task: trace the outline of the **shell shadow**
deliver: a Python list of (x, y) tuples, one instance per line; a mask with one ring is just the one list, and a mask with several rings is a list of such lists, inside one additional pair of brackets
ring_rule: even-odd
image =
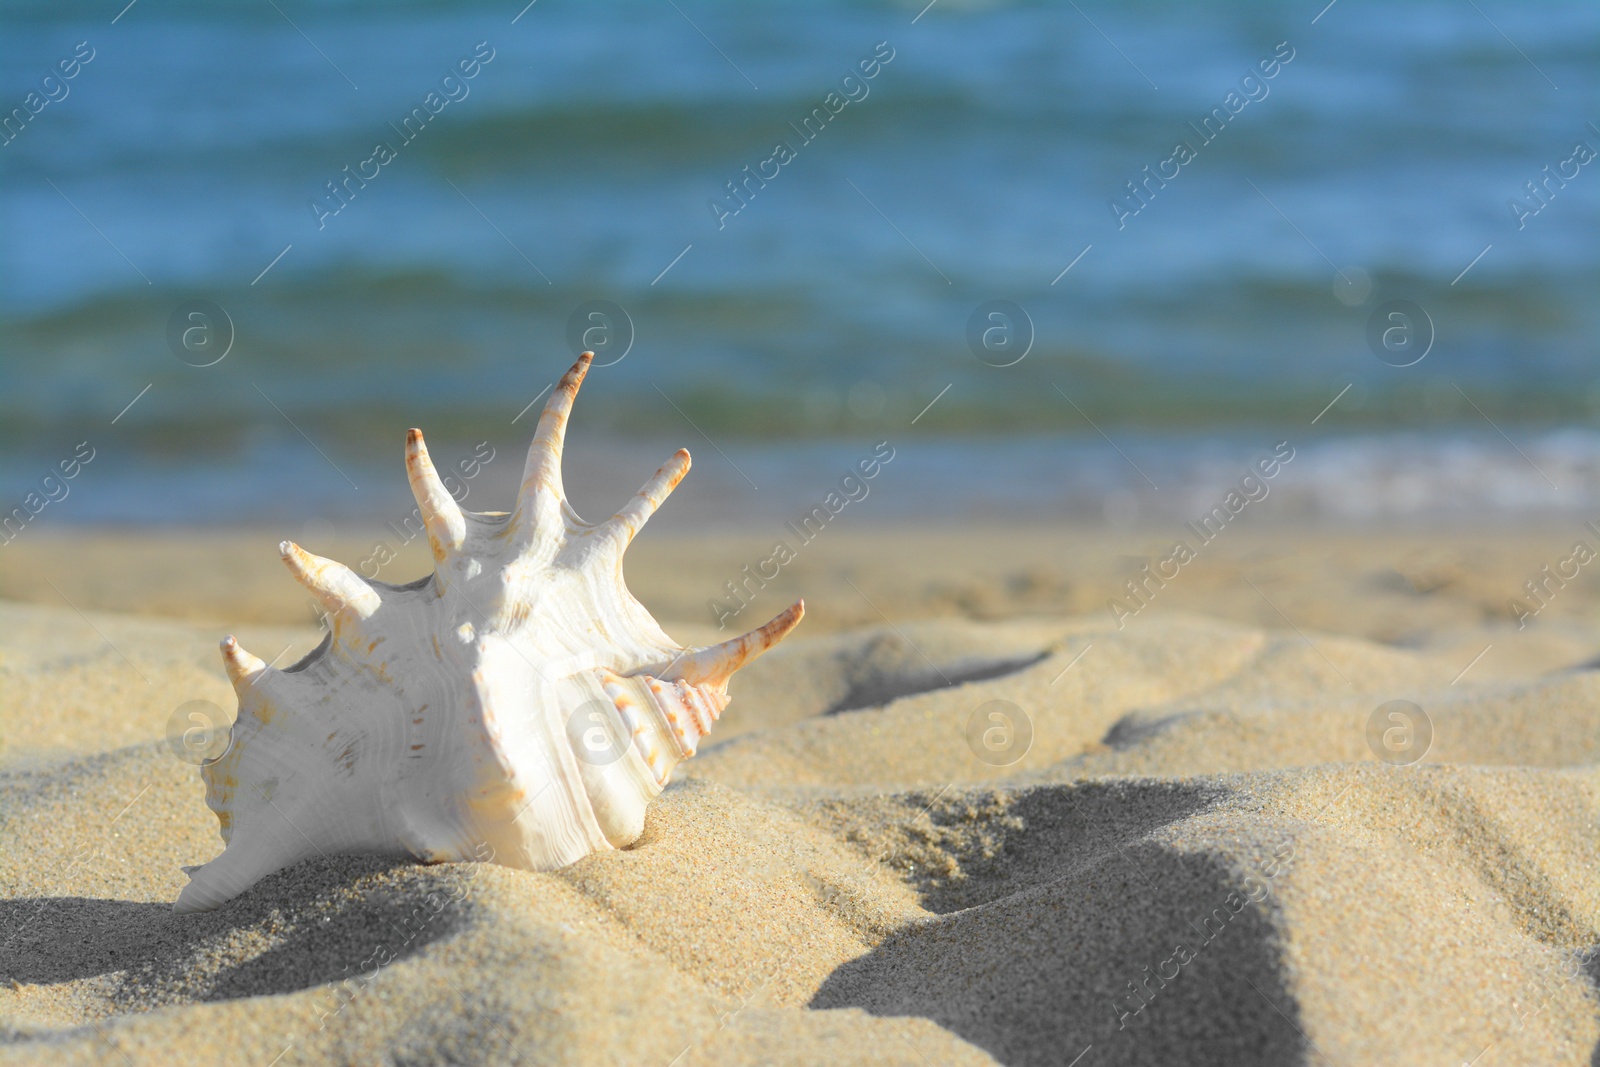
[(46, 985), (92, 977), (122, 969), (124, 959), (138, 957), (141, 945), (159, 937), (158, 929), (173, 917), (171, 905), (78, 897), (28, 897), (0, 900), (0, 984), (15, 983)]
[(858, 1008), (878, 1016), (925, 1017), (1009, 1065), (1066, 1064), (1093, 1046), (1084, 1063), (1262, 1065), (1304, 1062), (1311, 1051), (1286, 980), (1280, 949), (1281, 918), (1267, 882), (1254, 881), (1259, 893), (1247, 891), (1244, 873), (1210, 852), (1182, 852), (1144, 837), (1151, 829), (1208, 807), (1216, 793), (1162, 783), (1123, 783), (1119, 786), (1033, 789), (1016, 800), (1024, 827), (1006, 836), (990, 871), (972, 868), (968, 887), (957, 896), (938, 886), (920, 886), (927, 907), (941, 914), (894, 933), (870, 952), (835, 969), (808, 1005), (814, 1009)]
[[(75, 897), (20, 898), (0, 901), (0, 982), (51, 984), (107, 976), (113, 983), (111, 998), (118, 1013), (147, 1010), (168, 1005), (292, 992), (347, 979), (382, 950), (390, 962), (403, 960), (468, 923), (471, 909), (452, 888), (469, 878), (454, 866), (424, 867), (387, 857), (338, 856), (306, 861), (264, 879), (248, 892), (213, 912), (176, 916), (169, 904)], [(239, 950), (239, 943), (262, 945), (260, 951)]]

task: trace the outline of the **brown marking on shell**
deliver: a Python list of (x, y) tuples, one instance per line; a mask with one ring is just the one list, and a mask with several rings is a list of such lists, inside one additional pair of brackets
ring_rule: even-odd
[(370, 617), (382, 603), (376, 591), (362, 578), (343, 564), (311, 554), (292, 541), (282, 541), (280, 545), (280, 557), (293, 576), (318, 599), (335, 619), (347, 615), (356, 620)]
[(728, 680), (736, 671), (775, 645), (796, 626), (804, 615), (804, 601), (800, 600), (756, 630), (717, 645), (695, 651), (677, 661), (677, 677), (692, 684), (725, 688)]
[(502, 812), (511, 808), (524, 794), (523, 790), (514, 786), (511, 779), (498, 779), (468, 796), (468, 806), (475, 810), (493, 812)]
[(561, 446), (569, 422), (572, 399), (588, 368), (588, 360), (580, 357), (580, 361), (563, 376), (551, 397), (551, 402), (542, 414), (535, 437), (530, 449), (531, 458), (536, 461), (534, 469), (524, 480), (522, 487), (523, 495), (532, 496), (542, 490), (553, 496), (561, 495), (560, 466), (559, 462)]
[(440, 479), (428, 453), (421, 431), (413, 427), (407, 432), (406, 453), (407, 474), (436, 564), (444, 562), (449, 553), (463, 547), (466, 537), (466, 520), (455, 500)]
[(623, 551), (649, 519), (688, 473), (692, 459), (686, 449), (679, 449), (613, 517), (609, 522), (596, 527), (596, 533), (614, 543), (613, 566), (620, 583)]
[(663, 768), (660, 753), (654, 745), (647, 745), (642, 754), (647, 765), (655, 777), (658, 784), (664, 787), (670, 774), (670, 769)]
[(220, 643), (226, 673), (237, 693), (242, 693), (247, 686), (252, 686), (267, 669), (266, 663), (243, 649), (231, 634)]
[(645, 732), (645, 725), (642, 718), (631, 704), (616, 705), (619, 716), (632, 737), (639, 737)]
[(704, 706), (699, 694), (694, 688), (680, 681), (673, 686), (673, 697), (683, 709), (698, 735), (703, 737), (710, 732), (712, 721), (706, 715)]

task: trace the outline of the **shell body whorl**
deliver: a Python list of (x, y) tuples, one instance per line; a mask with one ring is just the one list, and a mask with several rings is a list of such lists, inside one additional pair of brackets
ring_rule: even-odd
[(728, 703), (727, 682), (736, 669), (783, 638), (804, 613), (798, 602), (759, 630), (711, 648), (686, 648), (672, 641), (622, 582), (622, 559), (628, 543), (689, 469), (689, 453), (680, 450), (614, 517), (593, 525), (580, 520), (565, 499), (559, 468), (566, 420), (590, 359), (587, 353), (559, 382), (538, 423), (514, 512), (463, 512), (437, 477), (418, 430), (407, 436), (407, 468), (435, 561), (434, 574), (403, 586), (376, 582), (286, 541), (279, 547), (287, 568), (327, 607), (328, 633), (317, 649), (287, 669), (273, 669), (228, 638), (222, 644), (224, 663), (240, 702), (226, 753), (200, 767), (208, 804), (220, 820), (223, 854), (191, 872), (175, 908), (181, 913), (215, 908), (276, 870), (312, 856), (356, 852), (409, 855), (425, 861), (486, 860), (530, 870), (559, 868), (600, 849), (626, 847), (642, 834), (646, 805), (664, 789), (676, 764), (693, 755)]

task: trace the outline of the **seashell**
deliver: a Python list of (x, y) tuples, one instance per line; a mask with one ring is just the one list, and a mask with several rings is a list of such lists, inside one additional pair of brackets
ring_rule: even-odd
[(273, 872), (313, 855), (354, 852), (408, 855), (427, 862), (486, 860), (533, 871), (559, 868), (598, 850), (626, 847), (641, 836), (647, 804), (664, 789), (676, 764), (692, 756), (727, 704), (729, 677), (788, 633), (804, 614), (800, 601), (751, 634), (714, 646), (688, 649), (672, 641), (624, 585), (621, 566), (627, 545), (690, 468), (689, 452), (679, 450), (618, 513), (598, 525), (581, 521), (565, 498), (560, 468), (566, 422), (592, 356), (586, 352), (561, 380), (541, 414), (513, 513), (461, 511), (436, 474), (418, 430), (408, 434), (406, 464), (436, 563), (434, 574), (401, 586), (370, 580), (286, 541), (279, 546), (286, 566), (328, 609), (329, 631), (320, 646), (289, 668), (274, 669), (227, 637), (220, 647), (240, 704), (225, 753), (199, 769), (225, 845), (220, 856), (194, 868), (175, 905), (179, 914), (215, 908)]

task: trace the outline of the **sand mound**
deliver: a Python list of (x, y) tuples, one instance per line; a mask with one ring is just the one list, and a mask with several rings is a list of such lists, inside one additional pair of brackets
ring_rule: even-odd
[[(886, 625), (790, 642), (740, 676), (724, 730), (655, 805), (640, 844), (543, 875), (460, 863), (427, 867), (373, 857), (319, 858), (275, 874), (218, 912), (179, 918), (169, 911), (188, 865), (221, 848), (196, 775), (161, 739), (171, 708), (199, 693), (231, 710), (225, 682), (197, 658), (215, 634), (183, 624), (6, 605), (0, 612), (0, 753), (0, 1062), (481, 1063), (816, 1063), (1587, 1064), (1600, 1044), (1600, 839), (1595, 672), (1452, 684), (1460, 659), (1348, 639), (1150, 613), (1119, 632), (1099, 618)], [(1432, 724), (1427, 757), (1408, 766), (1379, 762), (1368, 736), (1373, 711), (1390, 700), (1414, 701)], [(312, 633), (292, 628), (266, 637), (309, 643)]]

